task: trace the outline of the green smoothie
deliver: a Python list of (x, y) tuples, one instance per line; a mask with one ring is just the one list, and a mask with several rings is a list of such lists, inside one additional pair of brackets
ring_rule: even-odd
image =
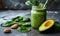
[(43, 9), (38, 7), (37, 9), (37, 7), (33, 7), (31, 11), (31, 26), (34, 28), (38, 29), (41, 24), (46, 20), (46, 9), (45, 8)]

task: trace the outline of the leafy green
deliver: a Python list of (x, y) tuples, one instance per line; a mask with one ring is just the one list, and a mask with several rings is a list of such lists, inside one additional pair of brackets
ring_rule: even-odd
[(43, 3), (39, 3), (39, 5), (42, 9), (44, 5)]
[(23, 18), (23, 20), (21, 21), (25, 22), (29, 22), (30, 20), (30, 18)]
[(17, 24), (20, 26), (23, 26), (21, 25), (25, 23), (25, 22), (21, 22)]
[(13, 17), (12, 21), (18, 22), (22, 20), (24, 18), (20, 16), (18, 16), (14, 18)]
[(30, 26), (32, 24), (29, 22), (22, 22), (17, 25), (21, 26)]
[(45, 0), (47, 1), (43, 4), (42, 4), (37, 0), (30, 0), (24, 3), (27, 5), (32, 6), (42, 6), (40, 7), (45, 8), (47, 3), (48, 3), (48, 0)]
[(59, 22), (55, 22), (55, 30), (60, 30), (60, 23)]
[(31, 6), (32, 5), (31, 1), (26, 1), (25, 3), (26, 5), (30, 5)]
[(34, 0), (33, 4), (34, 6), (38, 6), (39, 4), (40, 3), (36, 0)]
[(19, 26), (17, 30), (20, 32), (29, 32), (31, 29), (27, 27), (23, 26), (20, 27)]
[(20, 16), (16, 16), (18, 17), (12, 18), (12, 21), (14, 21), (19, 18), (20, 18)]
[(20, 26), (30, 26), (31, 25), (30, 22), (30, 18), (23, 17), (19, 16), (18, 16), (14, 18), (13, 17), (11, 21), (7, 21), (7, 22), (1, 24), (1, 26), (7, 27), (13, 25), (14, 24), (18, 24)]
[(31, 5), (35, 6), (38, 6), (39, 4), (40, 3), (36, 0), (30, 0), (24, 3), (27, 5), (33, 6)]
[(60, 23), (59, 22), (55, 22), (55, 26), (60, 27)]
[(19, 16), (16, 17), (11, 19), (13, 20), (9, 21), (8, 21), (4, 23), (0, 24), (0, 26), (7, 27), (9, 27), (15, 24), (18, 24), (19, 26), (17, 30), (20, 32), (29, 32), (31, 29), (28, 27), (26, 27), (31, 25), (30, 20), (30, 18), (23, 17)]
[(1, 26), (8, 27), (18, 22), (8, 21), (6, 23), (2, 23)]

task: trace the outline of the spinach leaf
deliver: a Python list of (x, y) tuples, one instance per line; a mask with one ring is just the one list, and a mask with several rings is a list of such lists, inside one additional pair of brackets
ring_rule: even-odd
[(31, 29), (27, 27), (23, 26), (19, 27), (17, 30), (20, 32), (29, 32)]
[(22, 22), (17, 24), (20, 26), (26, 26), (28, 27), (32, 24), (30, 22)]
[(18, 16), (14, 18), (10, 21), (5, 22), (7, 23), (2, 23), (1, 26), (7, 27), (13, 25), (14, 24), (18, 24), (20, 26), (30, 26), (30, 18), (23, 17), (19, 16)]
[(6, 23), (2, 23), (1, 26), (6, 27), (8, 27), (18, 22), (8, 21)]
[(34, 0), (33, 3), (34, 6), (38, 6), (39, 4), (38, 0)]
[(30, 18), (28, 18), (24, 17), (22, 21), (25, 22), (29, 22), (30, 20)]
[(26, 1), (25, 4), (29, 6), (32, 6), (32, 2), (30, 1)]
[(13, 17), (12, 21), (18, 22), (22, 20), (24, 18), (20, 16), (18, 16), (14, 18)]

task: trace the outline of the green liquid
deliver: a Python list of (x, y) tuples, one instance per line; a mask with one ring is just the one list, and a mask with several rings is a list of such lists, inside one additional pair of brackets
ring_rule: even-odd
[(31, 26), (34, 28), (38, 29), (41, 24), (46, 20), (46, 9), (41, 9), (43, 10), (31, 10)]

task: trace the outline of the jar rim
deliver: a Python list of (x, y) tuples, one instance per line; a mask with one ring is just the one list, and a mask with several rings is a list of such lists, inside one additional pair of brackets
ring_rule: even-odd
[(32, 10), (42, 10), (46, 9), (46, 7), (44, 8), (39, 7), (41, 6), (32, 6)]

